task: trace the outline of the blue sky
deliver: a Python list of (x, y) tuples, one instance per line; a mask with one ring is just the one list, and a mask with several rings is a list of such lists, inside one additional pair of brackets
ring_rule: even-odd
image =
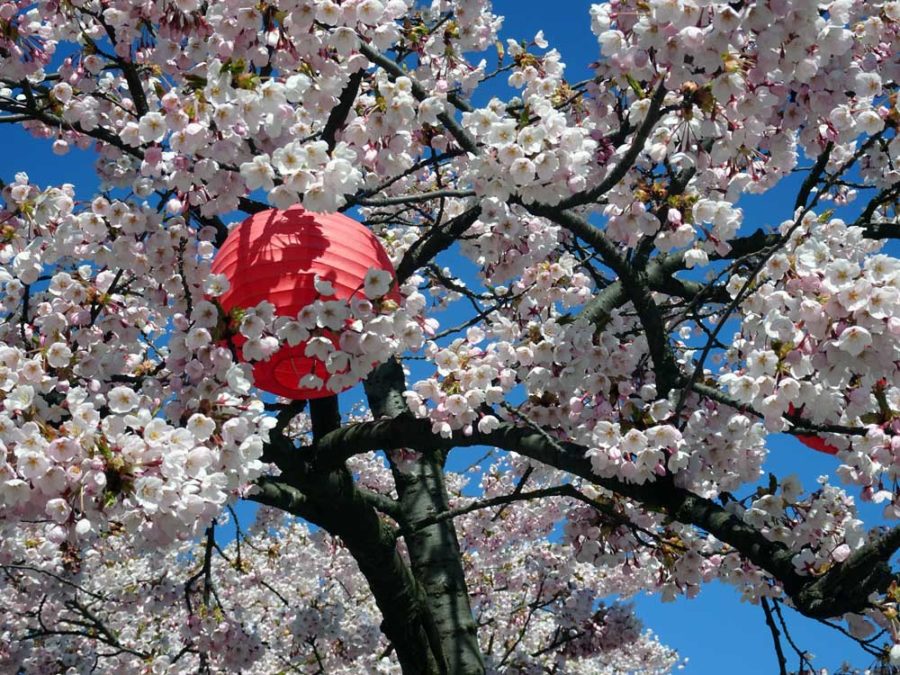
[[(698, 598), (663, 604), (654, 595), (636, 599), (641, 616), (666, 644), (676, 648), (688, 661), (684, 672), (702, 674), (756, 675), (778, 672), (770, 635), (759, 607), (740, 602), (739, 595), (733, 588), (718, 584), (705, 586)], [(538, 30), (543, 30), (550, 45), (560, 50), (567, 65), (567, 77), (574, 82), (590, 75), (587, 65), (598, 58), (596, 42), (590, 31), (588, 11), (590, 3), (583, 0), (565, 0), (552, 4), (535, 0), (495, 0), (495, 10), (507, 17), (503, 32), (504, 37), (530, 40)], [(18, 127), (0, 125), (0, 143), (4, 159), (0, 167), (0, 178), (9, 183), (17, 171), (25, 170), (35, 182), (44, 185), (65, 182), (75, 183), (80, 198), (89, 198), (96, 184), (92, 168), (92, 153), (75, 150), (62, 159), (51, 153), (49, 143), (36, 141)], [(786, 615), (795, 643), (816, 655), (814, 665), (833, 671), (846, 659), (858, 666), (868, 665), (872, 659), (840, 634), (786, 610)], [(832, 473), (837, 464), (833, 458), (807, 449), (793, 438), (779, 435), (770, 440), (771, 456), (765, 470), (781, 475), (798, 473), (807, 488), (814, 487), (818, 476)], [(771, 226), (790, 216), (792, 201), (786, 188), (743, 203), (747, 232), (762, 226)], [(482, 449), (473, 448), (454, 452), (452, 462), (455, 467), (465, 466), (479, 457)], [(878, 509), (864, 504), (867, 523), (878, 522)], [(797, 669), (797, 660), (785, 644), (790, 668)], [(496, 52), (490, 51), (485, 55), (491, 65), (496, 61)], [(443, 259), (443, 264), (453, 264), (453, 257)]]

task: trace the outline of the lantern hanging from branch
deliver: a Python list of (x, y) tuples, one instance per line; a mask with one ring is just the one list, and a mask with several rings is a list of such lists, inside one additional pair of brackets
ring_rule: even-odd
[[(225, 275), (231, 287), (217, 299), (225, 313), (233, 316), (233, 310), (251, 308), (264, 300), (274, 305), (276, 316), (296, 318), (299, 312), (321, 297), (315, 286), (316, 278), (330, 283), (335, 292), (328, 298), (348, 301), (354, 298), (364, 298), (363, 287), (369, 270), (381, 270), (389, 273), (392, 279), (387, 298), (399, 302), (394, 269), (385, 251), (375, 236), (361, 224), (341, 214), (308, 212), (298, 205), (285, 210), (267, 210), (252, 215), (231, 231), (213, 261), (212, 273)], [(306, 355), (307, 341), (293, 346), (285, 344), (267, 360), (256, 362), (253, 370), (256, 387), (292, 399), (310, 399), (328, 396), (337, 393), (324, 385), (312, 388), (300, 384), (305, 375), (315, 375), (325, 382), (330, 378), (321, 359)], [(337, 348), (340, 337), (334, 333), (320, 328), (314, 331), (317, 336), (328, 338)], [(233, 335), (233, 343), (240, 359), (246, 338), (238, 333)]]

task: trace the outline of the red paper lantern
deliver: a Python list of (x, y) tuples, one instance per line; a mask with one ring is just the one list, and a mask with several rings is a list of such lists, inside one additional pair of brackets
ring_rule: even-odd
[[(796, 438), (806, 446), (823, 453), (834, 455), (838, 453), (838, 448), (828, 443), (820, 437), (812, 435), (797, 435)], [(797, 412), (793, 404), (789, 404), (788, 409), (788, 414), (793, 415)]]
[[(314, 287), (315, 277), (330, 281), (336, 293), (327, 299), (349, 300), (353, 297), (364, 297), (362, 286), (367, 272), (373, 268), (395, 273), (387, 254), (375, 236), (361, 224), (341, 214), (333, 213), (326, 214), (307, 212), (300, 205), (284, 210), (268, 210), (252, 215), (231, 231), (213, 261), (211, 272), (226, 275), (231, 287), (217, 300), (227, 313), (236, 308), (250, 308), (262, 301), (273, 303), (277, 315), (295, 317), (301, 309), (313, 303), (320, 296)], [(266, 391), (292, 399), (308, 399), (324, 397), (335, 393), (326, 387), (310, 389), (300, 387), (299, 380), (312, 372), (326, 382), (329, 376), (322, 361), (305, 356), (306, 342), (292, 347), (286, 344), (268, 360), (254, 364), (255, 385)], [(399, 294), (395, 283), (387, 297), (399, 302)], [(245, 342), (244, 336), (236, 335), (233, 343), (239, 347)], [(337, 344), (337, 336), (328, 332), (327, 337)]]

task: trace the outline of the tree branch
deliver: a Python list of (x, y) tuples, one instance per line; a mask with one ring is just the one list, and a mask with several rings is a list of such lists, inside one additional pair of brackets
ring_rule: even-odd
[[(317, 467), (317, 471), (311, 471), (303, 453), (282, 435), (271, 432), (265, 453), (268, 461), (277, 461), (283, 472), (279, 478), (266, 478), (257, 482), (257, 489), (250, 499), (301, 517), (321, 527), (344, 542), (367, 581), (383, 617), (381, 629), (394, 648), (405, 674), (437, 675), (444, 672), (435, 656), (435, 642), (429, 635), (427, 609), (424, 593), (397, 549), (395, 534), (354, 484), (352, 476), (340, 459), (329, 467)], [(334, 405), (327, 402), (315, 405), (312, 413), (319, 434), (324, 438), (341, 430), (329, 431), (329, 424), (333, 425)]]
[(481, 212), (480, 206), (474, 206), (466, 211), (441, 225), (432, 228), (409, 248), (396, 268), (398, 282), (402, 283), (407, 279), (419, 268), (431, 261), (437, 254), (451, 246), (478, 218)]
[[(437, 115), (438, 119), (456, 141), (462, 149), (476, 156), (479, 152), (477, 144), (468, 132), (464, 130), (452, 116), (446, 112), (442, 112)], [(393, 81), (398, 77), (405, 77), (409, 75), (396, 62), (381, 54), (365, 43), (360, 43), (359, 50), (367, 59), (387, 72)], [(428, 97), (428, 93), (415, 78), (410, 78), (412, 85), (413, 94), (417, 100), (422, 101)]]
[(650, 108), (640, 126), (637, 130), (628, 149), (622, 156), (618, 163), (596, 187), (591, 190), (573, 196), (557, 204), (556, 208), (563, 210), (594, 202), (611, 190), (627, 173), (633, 165), (643, 148), (653, 129), (663, 114), (662, 103), (667, 91), (661, 82), (654, 93), (650, 103)]
[(332, 110), (322, 131), (322, 138), (327, 144), (329, 153), (333, 151), (336, 145), (336, 134), (346, 122), (358, 93), (365, 74), (365, 70), (361, 69), (353, 73), (340, 95), (337, 104)]
[(634, 306), (646, 335), (651, 358), (653, 362), (657, 389), (661, 398), (665, 397), (682, 377), (668, 341), (668, 334), (659, 308), (652, 298), (646, 271), (635, 269), (624, 257), (613, 243), (606, 237), (605, 233), (571, 212), (539, 204), (527, 204), (526, 208), (536, 215), (550, 219), (592, 245), (598, 252), (604, 261), (618, 276), (623, 289)]
[(780, 634), (777, 627), (770, 607), (766, 597), (761, 597), (761, 603), (765, 616), (767, 625), (772, 635), (775, 651), (779, 666), (779, 675), (788, 675), (787, 670), (787, 662), (783, 652), (780, 640)]
[[(399, 498), (399, 506), (403, 514), (403, 532), (414, 574), (422, 585), (448, 672), (454, 675), (482, 675), (486, 670), (477, 638), (477, 630), (469, 600), (460, 547), (452, 519), (441, 519), (429, 522), (432, 517), (449, 510), (449, 500), (444, 479), (444, 463), (447, 455), (440, 447), (428, 443), (409, 446), (420, 451), (414, 459), (401, 465), (389, 460)], [(365, 387), (373, 415), (393, 417), (410, 414), (402, 392), (406, 389), (403, 371), (398, 361), (392, 360), (377, 368), (366, 380)]]
[(324, 436), (316, 446), (317, 461), (332, 462), (355, 453), (379, 449), (432, 446), (446, 449), (479, 445), (491, 446), (515, 452), (563, 471), (579, 476), (592, 483), (640, 503), (646, 508), (665, 512), (675, 520), (701, 528), (732, 547), (748, 560), (778, 579), (801, 613), (814, 618), (832, 617), (848, 612), (859, 612), (869, 606), (868, 596), (874, 592), (883, 592), (893, 578), (887, 565), (890, 555), (900, 547), (900, 528), (865, 546), (843, 563), (836, 565), (820, 578), (800, 575), (793, 566), (794, 552), (781, 543), (767, 539), (760, 531), (714, 502), (675, 485), (670, 478), (639, 485), (595, 475), (585, 454), (588, 447), (568, 442), (555, 442), (543, 434), (506, 423), (488, 434), (475, 431), (469, 436), (457, 431), (450, 439), (432, 434), (430, 421), (406, 415), (348, 426)]

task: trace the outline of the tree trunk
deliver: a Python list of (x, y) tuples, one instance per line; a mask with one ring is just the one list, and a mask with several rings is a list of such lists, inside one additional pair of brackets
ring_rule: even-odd
[[(483, 675), (485, 667), (477, 639), (477, 629), (470, 605), (461, 559), (460, 548), (452, 519), (418, 528), (418, 524), (430, 517), (450, 509), (443, 475), (445, 452), (435, 449), (417, 448), (422, 454), (409, 466), (405, 465), (402, 469), (391, 463), (402, 510), (406, 518), (408, 530), (404, 533), (414, 574), (423, 587), (450, 675)], [(402, 369), (398, 362), (392, 361), (381, 366), (365, 383), (371, 409), (376, 418), (383, 416), (393, 417), (409, 411), (401, 394), (405, 387)]]
[[(397, 548), (396, 535), (356, 488), (351, 474), (343, 463), (324, 470), (308, 472), (296, 448), (280, 434), (269, 441), (283, 446), (274, 452), (287, 460), (278, 463), (283, 472), (280, 478), (260, 481), (258, 493), (252, 497), (256, 501), (285, 510), (318, 525), (344, 542), (367, 581), (383, 617), (381, 630), (390, 642), (405, 675), (445, 675), (447, 671), (440, 656), (441, 644), (431, 617), (425, 593)], [(314, 440), (341, 426), (336, 396), (310, 402), (310, 411)], [(277, 428), (272, 435), (281, 433)]]

